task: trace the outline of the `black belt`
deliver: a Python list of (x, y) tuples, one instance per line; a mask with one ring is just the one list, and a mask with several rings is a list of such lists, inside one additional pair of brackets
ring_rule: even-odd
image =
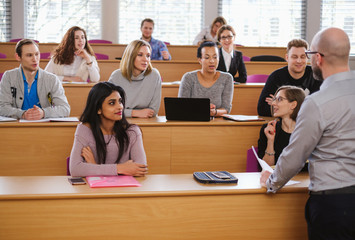
[(321, 191), (313, 192), (315, 191), (310, 191), (309, 194), (312, 195), (327, 195), (344, 194), (355, 194), (355, 185), (353, 186), (351, 186), (337, 189), (333, 189)]

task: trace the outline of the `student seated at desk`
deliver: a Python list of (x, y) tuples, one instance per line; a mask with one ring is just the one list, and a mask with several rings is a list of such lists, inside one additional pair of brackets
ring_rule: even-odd
[(270, 166), (275, 165), (280, 155), (284, 148), (288, 145), (291, 134), (294, 130), (296, 124), (296, 120), (300, 107), (303, 102), (305, 97), (305, 93), (303, 89), (298, 87), (286, 85), (281, 87), (276, 91), (274, 99), (272, 101), (272, 108), (273, 116), (278, 119), (269, 122), (263, 125), (260, 131), (260, 136), (258, 142), (258, 156), (267, 162)]
[(70, 157), (70, 171), (72, 176), (109, 175), (115, 175), (120, 174), (138, 176), (143, 176), (147, 173), (146, 156), (143, 145), (142, 134), (140, 128), (136, 125), (129, 124), (126, 119), (124, 114), (125, 100), (125, 91), (120, 87), (108, 82), (101, 82), (93, 86), (89, 93), (86, 106), (83, 113), (80, 118), (81, 122), (77, 127), (73, 146)]
[(141, 40), (133, 40), (126, 48), (123, 54), (120, 66), (120, 69), (115, 70), (110, 76), (109, 81), (123, 88), (127, 95), (127, 101), (125, 107), (125, 113), (126, 117), (150, 118), (156, 116), (159, 110), (161, 99), (161, 79), (159, 71), (151, 66), (151, 47), (148, 42)]
[(312, 68), (309, 66), (307, 66), (307, 57), (305, 52), (308, 48), (308, 44), (305, 40), (301, 39), (293, 39), (288, 43), (285, 57), (288, 65), (276, 70), (270, 74), (261, 93), (259, 98), (257, 107), (258, 115), (263, 116), (272, 116), (270, 110), (270, 106), (276, 90), (280, 87), (284, 85), (291, 85), (295, 86), (300, 87), (305, 90), (306, 95), (308, 95), (318, 91), (322, 82), (317, 80), (314, 78)]
[(90, 82), (98, 82), (100, 79), (99, 68), (93, 51), (90, 45), (87, 41), (87, 36), (85, 30), (77, 26), (74, 26), (67, 31), (58, 47), (56, 49), (54, 55), (46, 66), (45, 70), (57, 75), (61, 81), (66, 82), (87, 82), (89, 77)]
[(232, 26), (228, 25), (224, 25), (217, 31), (218, 40), (222, 46), (219, 50), (219, 62), (217, 70), (225, 72), (229, 72), (234, 78), (234, 82), (245, 83), (247, 79), (247, 73), (243, 58), (242, 52), (234, 50), (234, 42), (236, 34)]
[(209, 98), (211, 103), (210, 111), (210, 115), (217, 117), (230, 112), (232, 107), (233, 92), (234, 88), (232, 75), (228, 73), (217, 71), (217, 66), (219, 62), (219, 55), (217, 45), (212, 42), (204, 42), (199, 47), (197, 51), (197, 56), (199, 61), (202, 66), (202, 70), (197, 70), (185, 73), (182, 78), (179, 90), (178, 97), (189, 98)]
[(220, 27), (227, 24), (227, 21), (221, 16), (219, 16), (214, 19), (211, 25), (204, 28), (201, 31), (195, 38), (193, 42), (193, 45), (200, 45), (202, 42), (207, 41), (217, 42), (217, 32)]
[(39, 68), (40, 56), (38, 45), (35, 41), (28, 39), (23, 39), (17, 43), (15, 51), (16, 51), (15, 57), (20, 63), (20, 67), (5, 72), (0, 83), (0, 116), (16, 118), (22, 118), (28, 120), (39, 120), (43, 118), (60, 117), (68, 117), (70, 112), (70, 107), (66, 98), (62, 84), (56, 76)]

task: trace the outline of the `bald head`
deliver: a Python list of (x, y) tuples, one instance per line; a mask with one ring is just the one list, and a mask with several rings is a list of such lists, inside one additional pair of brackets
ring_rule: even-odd
[(336, 28), (328, 28), (321, 31), (316, 34), (312, 41), (311, 47), (312, 51), (316, 51), (325, 55), (324, 61), (326, 61), (330, 64), (334, 64), (340, 66), (347, 65), (349, 60), (350, 46), (350, 42), (348, 36), (342, 29)]

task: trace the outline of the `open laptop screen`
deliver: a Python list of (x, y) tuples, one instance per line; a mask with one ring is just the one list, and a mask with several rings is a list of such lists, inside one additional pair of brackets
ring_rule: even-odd
[(168, 120), (196, 121), (210, 121), (210, 98), (177, 98), (165, 97), (164, 99), (166, 118)]

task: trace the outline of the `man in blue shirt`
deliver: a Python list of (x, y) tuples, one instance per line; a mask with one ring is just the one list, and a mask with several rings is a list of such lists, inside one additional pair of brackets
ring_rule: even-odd
[(164, 42), (161, 41), (153, 38), (152, 35), (154, 27), (154, 21), (149, 18), (145, 18), (141, 23), (141, 29), (142, 35), (141, 39), (146, 41), (150, 44), (152, 49), (151, 56), (151, 60), (171, 60), (171, 57), (167, 48)]
[(5, 72), (0, 83), (0, 115), (3, 116), (17, 118), (22, 118), (28, 120), (38, 120), (43, 118), (58, 117), (65, 117), (69, 116), (70, 108), (61, 83), (55, 75), (47, 72), (39, 68), (40, 55), (38, 45), (33, 40), (27, 39), (23, 39), (17, 43), (15, 57), (21, 63), (20, 67)]

